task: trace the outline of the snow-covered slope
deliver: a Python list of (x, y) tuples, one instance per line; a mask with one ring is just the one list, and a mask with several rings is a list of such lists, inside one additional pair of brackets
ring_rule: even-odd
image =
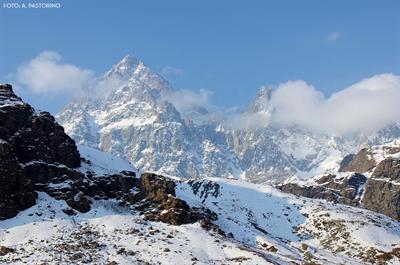
[(108, 153), (103, 152), (97, 149), (81, 145), (77, 145), (78, 149), (81, 156), (82, 157), (90, 161), (90, 164), (86, 163), (82, 163), (80, 170), (84, 172), (88, 170), (92, 171), (98, 175), (111, 174), (118, 173), (122, 171), (130, 171), (134, 172), (138, 175), (137, 169), (133, 168), (131, 164), (125, 160), (115, 156)]
[(70, 216), (61, 211), (68, 206), (64, 202), (55, 200), (44, 193), (40, 193), (37, 204), (13, 218), (0, 222), (0, 254), (0, 264), (38, 264), (44, 262), (48, 264), (198, 264), (293, 264), (369, 264), (374, 263), (385, 264), (399, 264), (400, 232), (399, 223), (387, 217), (368, 211), (341, 205), (335, 205), (319, 200), (305, 199), (282, 193), (269, 185), (258, 185), (236, 180), (212, 179), (178, 181), (176, 191), (178, 196), (185, 200), (192, 206), (206, 206), (217, 214), (216, 224), (225, 232), (225, 236), (212, 229), (207, 231), (198, 223), (176, 226), (145, 220), (139, 213), (123, 207), (115, 200), (96, 200), (88, 213)]
[(377, 144), (400, 137), (399, 123), (367, 137), (360, 135), (340, 137), (330, 133), (313, 132), (296, 126), (281, 126), (264, 123), (260, 128), (260, 118), (266, 122), (271, 115), (270, 102), (270, 89), (262, 87), (243, 115), (258, 126), (248, 124), (241, 119), (224, 118), (200, 108), (187, 109), (181, 113), (169, 102), (173, 91), (166, 80), (146, 66), (143, 62), (128, 55), (99, 78), (99, 83), (105, 92), (98, 97), (80, 98), (70, 103), (58, 116), (58, 120), (64, 127), (67, 133), (80, 144), (97, 148), (110, 153), (117, 154), (131, 162), (134, 167), (163, 174), (187, 178), (202, 177), (219, 177), (243, 179), (253, 182), (279, 182), (297, 173), (310, 176), (319, 173), (339, 163), (344, 155), (354, 152), (371, 143)]
[[(290, 261), (338, 264), (343, 263), (347, 264), (368, 263), (372, 260), (377, 261), (376, 256), (383, 252), (389, 252), (400, 246), (400, 227), (399, 223), (387, 217), (368, 211), (341, 205), (336, 205), (320, 200), (305, 199), (285, 194), (270, 186), (263, 184), (258, 185), (236, 180), (216, 179), (207, 179), (203, 180), (192, 180), (181, 183), (178, 187), (178, 195), (194, 206), (204, 205), (218, 214), (217, 224), (227, 233), (231, 232), (236, 239), (250, 246), (263, 250), (266, 255), (275, 257), (279, 265)], [(400, 263), (399, 259), (394, 258), (393, 264)]]
[(12, 253), (0, 256), (0, 264), (39, 264), (43, 263), (50, 264), (189, 264), (195, 261), (199, 264), (208, 264), (224, 262), (228, 262), (238, 257), (244, 260), (242, 264), (270, 264), (261, 257), (233, 242), (225, 241), (219, 236), (209, 233), (197, 224), (182, 226), (171, 226), (163, 223), (149, 222), (136, 214), (131, 214), (128, 209), (123, 208), (113, 201), (97, 201), (89, 213), (72, 217), (59, 210), (66, 207), (65, 203), (57, 201), (42, 193), (39, 197), (38, 204), (22, 213), (15, 218), (0, 222), (0, 244), (15, 249)]

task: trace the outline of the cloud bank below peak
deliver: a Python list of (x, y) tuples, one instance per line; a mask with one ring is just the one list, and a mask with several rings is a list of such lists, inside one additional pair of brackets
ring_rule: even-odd
[(362, 80), (333, 94), (326, 99), (321, 91), (301, 80), (297, 81), (289, 81), (278, 86), (272, 93), (269, 107), (272, 112), (271, 118), (273, 123), (289, 125), (296, 125), (315, 130), (326, 131), (341, 134), (347, 133), (362, 132), (370, 133), (400, 120), (400, 77), (389, 73), (385, 73)]

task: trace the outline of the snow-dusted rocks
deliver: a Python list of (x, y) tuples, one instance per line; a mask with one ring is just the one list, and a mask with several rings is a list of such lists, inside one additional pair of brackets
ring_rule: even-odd
[(322, 200), (300, 198), (289, 194), (285, 194), (266, 184), (256, 184), (235, 180), (216, 179), (188, 180), (177, 185), (177, 195), (185, 200), (192, 206), (204, 206), (217, 213), (219, 217), (215, 223), (227, 234), (231, 233), (235, 239), (264, 254), (267, 259), (275, 264), (287, 264), (291, 262), (313, 264), (378, 264), (387, 262), (391, 264), (396, 264), (400, 262), (399, 250), (400, 234), (400, 227), (398, 222), (385, 216), (368, 211), (338, 204), (332, 204)]
[(362, 207), (387, 215), (395, 219), (400, 220), (400, 144), (399, 139), (386, 144), (374, 146), (360, 150), (356, 155), (349, 155), (344, 158), (340, 166), (331, 169), (329, 174), (324, 174), (317, 176), (313, 179), (306, 181), (300, 181), (296, 177), (288, 180), (280, 186), (282, 190), (296, 195), (314, 198), (318, 198), (345, 204)]
[[(4, 255), (0, 255), (0, 263), (27, 264), (45, 262), (49, 264), (116, 264), (267, 264), (398, 264), (400, 260), (399, 254), (400, 230), (399, 223), (385, 216), (353, 207), (332, 204), (321, 200), (299, 198), (292, 195), (283, 193), (271, 186), (218, 178), (175, 181), (175, 190), (177, 198), (186, 201), (191, 208), (208, 208), (216, 214), (213, 222), (225, 232), (221, 233), (216, 229), (206, 230), (207, 226), (202, 221), (178, 226), (152, 221), (112, 199), (94, 201), (90, 211), (84, 214), (80, 213), (70, 216), (62, 210), (68, 207), (64, 201), (56, 200), (45, 193), (39, 193), (37, 204), (13, 218), (0, 222), (0, 251), (4, 250)], [(153, 193), (154, 199), (161, 194)], [(167, 183), (164, 190), (169, 191)]]
[[(32, 169), (35, 165), (44, 164), (57, 164), (66, 167), (77, 168), (80, 164), (80, 157), (73, 140), (65, 134), (63, 128), (55, 122), (54, 118), (46, 112), (36, 113), (29, 105), (24, 103), (19, 97), (14, 94), (11, 85), (0, 85), (0, 184), (0, 219), (9, 218), (16, 215), (20, 211), (32, 206), (35, 202), (37, 196), (34, 188), (35, 180), (40, 179), (40, 172), (36, 172)], [(35, 179), (28, 178), (27, 174), (34, 175)]]

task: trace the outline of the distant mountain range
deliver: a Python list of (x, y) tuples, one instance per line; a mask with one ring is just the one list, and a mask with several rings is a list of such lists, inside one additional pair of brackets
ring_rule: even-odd
[(400, 124), (394, 124), (382, 130), (369, 134), (356, 134), (343, 136), (328, 132), (318, 132), (297, 126), (285, 126), (267, 122), (273, 110), (269, 103), (271, 90), (263, 86), (244, 112), (238, 114), (241, 119), (233, 119), (196, 106), (179, 112), (175, 105), (177, 100), (171, 101), (171, 96), (175, 91), (163, 77), (149, 68), (140, 60), (131, 56), (126, 56), (98, 79), (97, 86), (102, 88), (88, 88), (89, 96), (76, 99), (57, 115), (58, 122), (63, 125), (67, 133), (80, 144), (96, 148), (119, 156), (131, 162), (135, 168), (167, 175), (187, 178), (202, 177), (217, 177), (241, 179), (253, 182), (280, 182), (294, 175), (311, 176), (322, 173), (327, 169), (338, 166), (343, 156), (353, 153), (368, 145), (384, 143), (400, 137)]

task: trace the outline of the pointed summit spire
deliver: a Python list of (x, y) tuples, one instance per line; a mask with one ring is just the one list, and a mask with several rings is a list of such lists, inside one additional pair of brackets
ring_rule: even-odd
[(103, 75), (103, 79), (105, 79), (109, 78), (113, 76), (115, 77), (128, 79), (132, 73), (136, 70), (137, 66), (142, 63), (142, 61), (135, 57), (128, 54), (127, 54), (116, 64), (112, 66), (110, 70), (108, 71)]
[(118, 65), (125, 66), (129, 66), (136, 65), (140, 62), (142, 61), (137, 58), (129, 54), (126, 55), (116, 64)]
[(261, 86), (261, 87), (257, 93), (256, 97), (254, 99), (251, 103), (249, 107), (249, 111), (252, 112), (264, 112), (268, 111), (269, 107), (269, 103), (271, 96), (271, 90), (269, 87), (265, 86)]

